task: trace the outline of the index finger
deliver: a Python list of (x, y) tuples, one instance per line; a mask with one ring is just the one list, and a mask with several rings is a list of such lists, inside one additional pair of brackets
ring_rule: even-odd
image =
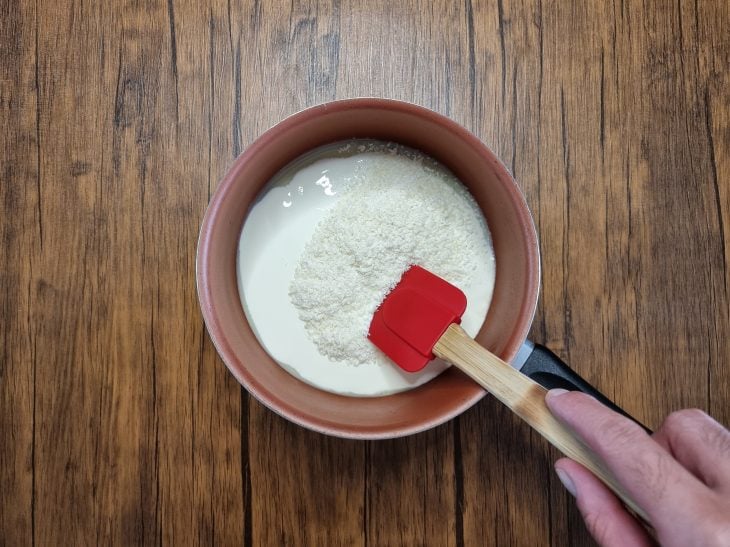
[(686, 470), (661, 446), (648, 435), (640, 426), (609, 409), (588, 395), (578, 392), (562, 392), (553, 389), (546, 398), (546, 402), (552, 413), (575, 432), (599, 457), (631, 496), (646, 512), (655, 527), (661, 522), (669, 523), (676, 519), (686, 520), (687, 507), (694, 505), (693, 500), (703, 492), (704, 486), (699, 480)]

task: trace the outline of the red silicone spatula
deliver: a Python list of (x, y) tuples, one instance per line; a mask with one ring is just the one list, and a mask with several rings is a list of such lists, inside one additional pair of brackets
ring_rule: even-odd
[(545, 403), (545, 389), (475, 342), (459, 325), (461, 316), (466, 308), (466, 297), (459, 289), (437, 276), (418, 266), (412, 266), (388, 295), (374, 314), (367, 337), (401, 368), (409, 372), (419, 371), (433, 358), (438, 357), (455, 365), (513, 411), (564, 454), (588, 468), (621, 498), (625, 504), (647, 523), (649, 518), (629, 496), (595, 455), (566, 427), (553, 417)]

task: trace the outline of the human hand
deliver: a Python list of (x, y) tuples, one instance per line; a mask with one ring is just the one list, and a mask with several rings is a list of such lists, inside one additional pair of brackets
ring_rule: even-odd
[[(730, 546), (730, 432), (701, 410), (683, 410), (670, 414), (651, 437), (637, 424), (610, 410), (588, 395), (556, 389), (549, 392), (545, 400), (552, 413), (575, 432), (599, 457), (637, 504), (647, 513), (661, 545), (670, 547), (713, 546)], [(589, 531), (600, 545), (625, 547), (653, 545), (653, 541), (647, 532), (603, 483), (581, 465), (567, 458), (562, 458), (554, 464), (560, 480), (574, 496)]]

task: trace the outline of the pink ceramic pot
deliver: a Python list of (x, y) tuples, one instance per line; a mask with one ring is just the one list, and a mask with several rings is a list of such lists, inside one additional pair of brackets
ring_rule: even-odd
[(277, 171), (304, 152), (334, 141), (360, 137), (394, 141), (421, 150), (447, 166), (470, 190), (482, 210), (491, 230), (496, 258), (496, 280), (491, 308), (476, 340), (509, 362), (513, 359), (526, 338), (536, 307), (540, 275), (538, 243), (532, 218), (518, 186), (498, 158), (470, 132), (444, 116), (412, 104), (390, 100), (369, 98), (338, 101), (313, 107), (289, 117), (263, 134), (236, 160), (210, 201), (201, 229), (197, 257), (197, 285), (201, 308), (209, 333), (223, 361), (240, 383), (260, 402), (291, 421), (316, 431), (341, 437), (371, 439), (404, 436), (431, 428), (456, 416), (480, 400), (486, 392), (453, 367), (430, 382), (411, 391), (377, 398), (352, 398), (321, 391), (293, 377), (270, 358), (255, 338), (240, 304), (236, 273), (237, 242), (248, 211), (257, 194)]

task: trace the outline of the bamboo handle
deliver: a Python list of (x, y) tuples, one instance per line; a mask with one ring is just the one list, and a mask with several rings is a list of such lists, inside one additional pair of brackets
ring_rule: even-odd
[(583, 465), (606, 484), (624, 503), (632, 511), (647, 523), (649, 522), (647, 515), (631, 498), (598, 458), (587, 446), (574, 436), (572, 432), (552, 415), (545, 402), (546, 390), (541, 386), (506, 363), (478, 344), (458, 324), (451, 324), (434, 346), (433, 354), (453, 364), (472, 378), (509, 408), (565, 455)]

